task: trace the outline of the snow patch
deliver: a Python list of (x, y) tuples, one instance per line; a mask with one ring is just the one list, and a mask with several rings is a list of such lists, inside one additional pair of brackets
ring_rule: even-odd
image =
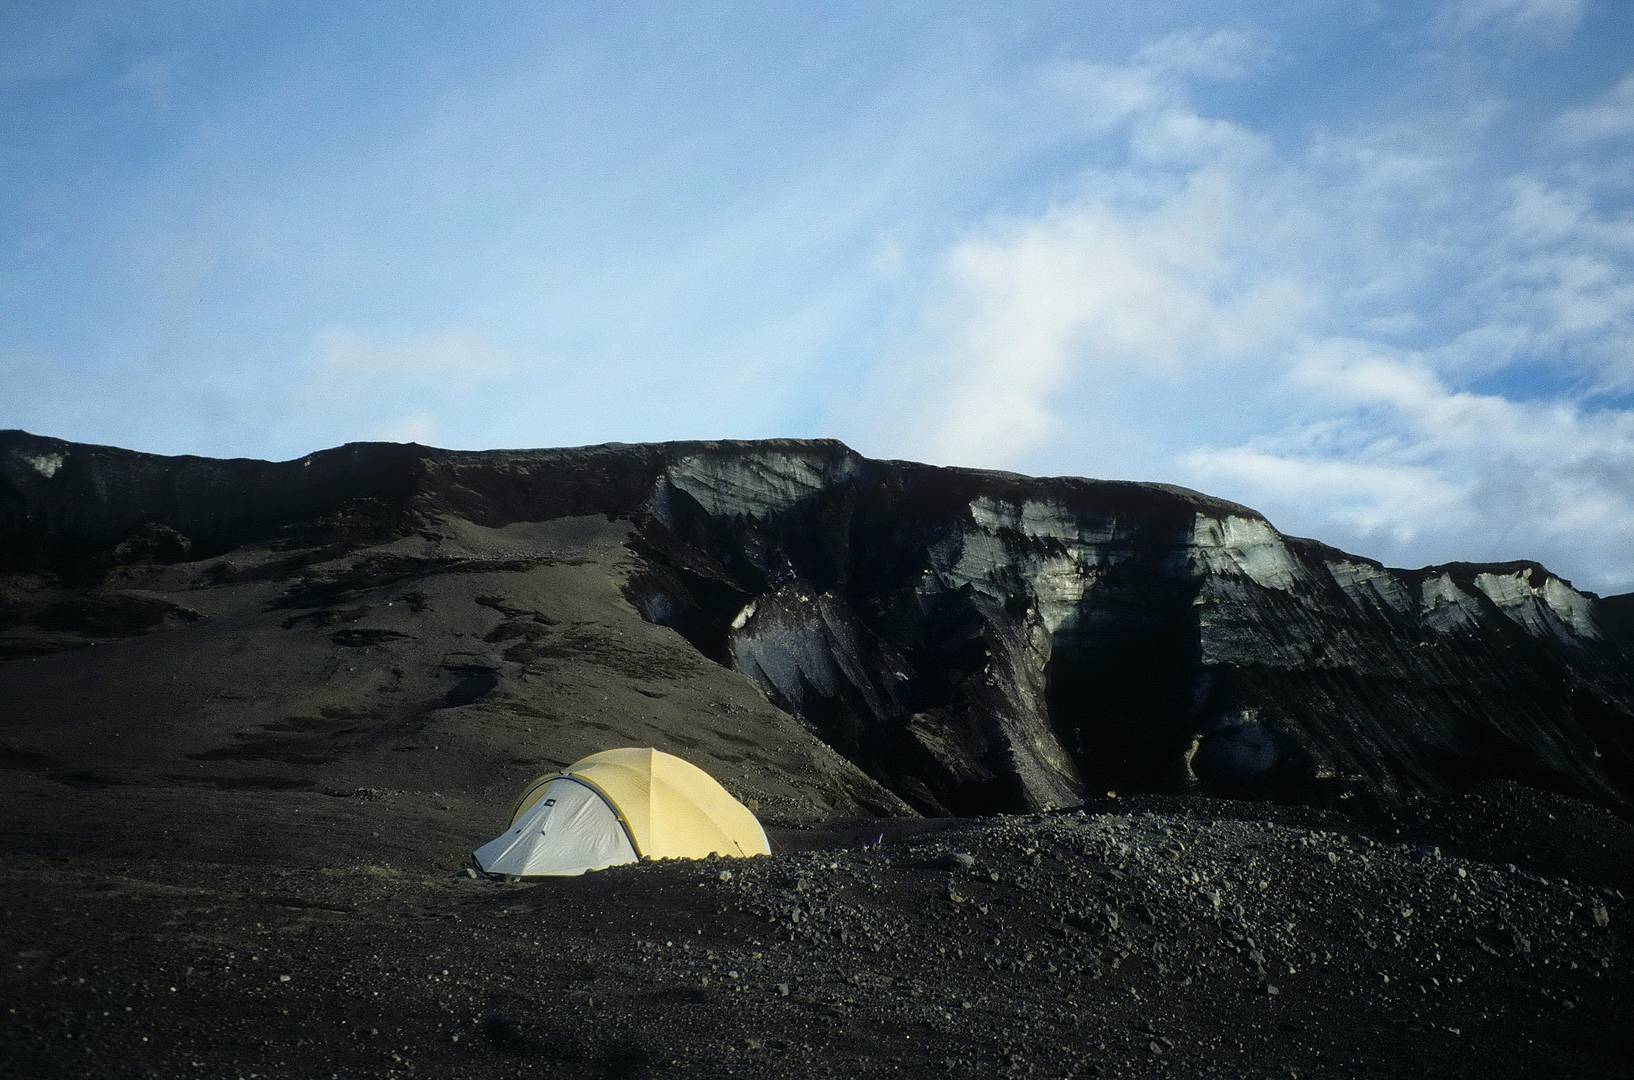
[(41, 454), (18, 454), (21, 461), (32, 468), (41, 476), (48, 479), (54, 476), (66, 460), (65, 455), (58, 453), (45, 453)]
[(1325, 564), (1329, 574), (1343, 592), (1354, 600), (1369, 598), (1386, 608), (1401, 613), (1412, 612), (1417, 605), (1410, 591), (1397, 576), (1374, 564), (1343, 560), (1330, 560)]
[(1499, 575), (1488, 573), (1477, 574), (1474, 580), (1474, 585), (1501, 609), (1508, 609), (1520, 606), (1530, 601), (1535, 596), (1535, 590), (1525, 579), (1526, 571), (1516, 573)]
[[(1035, 599), (1043, 628), (1052, 635), (1075, 622), (1087, 594), (1096, 586), (1102, 569), (1131, 557), (1132, 530), (1115, 516), (1081, 515), (1058, 503), (1046, 500), (1007, 501), (983, 496), (972, 501), (969, 506), (973, 527), (952, 541), (957, 544), (957, 558), (949, 558), (953, 549), (945, 548), (941, 571), (956, 585), (966, 585), (1002, 604), (1023, 581)], [(1033, 544), (1016, 544), (1016, 536)]]
[(1476, 576), (1475, 585), (1508, 617), (1536, 636), (1552, 636), (1568, 641), (1574, 636), (1599, 637), (1590, 600), (1554, 577), (1546, 577), (1542, 586), (1532, 585), (1530, 569), (1504, 574), (1481, 573)]
[(1448, 574), (1443, 573), (1424, 579), (1420, 587), (1420, 608), (1425, 624), (1439, 632), (1448, 632), (1473, 626), (1478, 622), (1478, 608), (1474, 597), (1462, 590)]
[(1128, 536), (1129, 532), (1115, 515), (1090, 517), (1078, 514), (1058, 502), (1035, 499), (1024, 500), (1018, 503), (981, 495), (969, 504), (971, 517), (977, 527), (990, 532), (1009, 530), (1031, 538), (1051, 540), (1066, 544), (1099, 545), (1113, 543)]
[(1594, 612), (1594, 605), (1588, 597), (1567, 585), (1559, 579), (1551, 577), (1547, 580), (1543, 589), (1543, 601), (1564, 622), (1584, 637), (1599, 638), (1600, 634)]
[(1295, 560), (1280, 535), (1265, 521), (1232, 515), (1221, 518), (1199, 513), (1195, 518), (1192, 531), (1191, 569), (1205, 574), (1240, 575), (1263, 587), (1287, 592), (1306, 577), (1305, 571)]
[(1000, 539), (991, 532), (980, 530), (963, 534), (956, 559), (945, 568), (948, 576), (958, 584), (970, 584), (986, 595), (998, 596), (1002, 590), (995, 587), (996, 580), (1011, 566), (1026, 572)]
[(1031, 575), (1037, 601), (1039, 617), (1046, 631), (1052, 635), (1075, 623), (1087, 593), (1094, 587), (1097, 577), (1082, 559), (1065, 556), (1056, 556), (1044, 560)]
[(692, 496), (706, 511), (715, 516), (763, 518), (792, 507), (803, 500), (851, 477), (856, 468), (854, 459), (846, 458), (836, 462), (822, 457), (789, 453), (766, 452), (747, 457), (706, 453), (682, 458), (667, 471), (671, 486)]

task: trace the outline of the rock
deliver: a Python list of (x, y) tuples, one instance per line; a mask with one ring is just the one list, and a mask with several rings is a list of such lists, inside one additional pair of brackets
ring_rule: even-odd
[(156, 522), (149, 522), (140, 526), (114, 548), (113, 558), (116, 563), (125, 564), (140, 562), (175, 563), (186, 560), (193, 550), (192, 541), (173, 528)]
[(1608, 926), (1610, 922), (1610, 914), (1603, 901), (1598, 897), (1593, 897), (1590, 902), (1589, 911), (1592, 922), (1597, 927), (1603, 928)]
[(1495, 955), (1530, 953), (1532, 946), (1529, 938), (1512, 925), (1504, 923), (1489, 928), (1476, 937), (1478, 942), (1484, 950)]
[(960, 869), (972, 869), (976, 862), (974, 856), (963, 852), (955, 852), (948, 856), (948, 864), (951, 868)]

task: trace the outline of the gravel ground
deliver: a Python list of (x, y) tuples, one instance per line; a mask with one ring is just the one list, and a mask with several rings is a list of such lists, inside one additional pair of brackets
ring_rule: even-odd
[[(8, 858), (0, 875), (0, 1001), (5, 1013), (0, 1076), (525, 1076), (547, 1064), (568, 1075), (603, 1076), (1627, 1076), (1634, 1050), (1634, 914), (1618, 875), (1628, 873), (1629, 825), (1578, 804), (1509, 786), (1365, 827), (1333, 814), (1203, 800), (1134, 800), (1046, 816), (935, 822), (865, 822), (775, 837), (782, 852), (769, 858), (635, 865), (572, 879), (512, 884), (392, 865), (280, 867), (186, 860), (168, 855)], [(1585, 843), (1562, 873), (1557, 848)]]

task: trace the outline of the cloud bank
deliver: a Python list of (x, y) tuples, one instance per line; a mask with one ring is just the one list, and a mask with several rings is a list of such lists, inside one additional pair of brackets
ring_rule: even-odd
[[(1036, 470), (1079, 455), (1086, 473), (1181, 481), (1264, 509), (1279, 526), (1399, 563), (1534, 557), (1603, 589), (1634, 587), (1634, 218), (1605, 192), (1618, 182), (1596, 151), (1634, 135), (1634, 74), (1552, 119), (1553, 144), (1501, 171), (1485, 166), (1509, 106), (1501, 97), (1475, 96), (1382, 123), (1320, 128), (1293, 142), (1201, 106), (1210, 83), (1252, 80), (1278, 57), (1274, 44), (1247, 30), (1172, 34), (1137, 50), (1127, 63), (1053, 64), (1041, 78), (1091, 136), (1088, 165), (1036, 212), (992, 218), (945, 248), (919, 329), (883, 366), (872, 389), (892, 410), (874, 421), (872, 436), (907, 457)], [(1568, 37), (1582, 16), (1578, 4), (1464, 3), (1443, 16), (1442, 31)]]

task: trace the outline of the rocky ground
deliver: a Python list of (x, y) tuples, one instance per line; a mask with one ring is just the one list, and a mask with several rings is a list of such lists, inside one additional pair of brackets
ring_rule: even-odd
[[(1337, 814), (1201, 799), (1108, 800), (1075, 812), (978, 820), (858, 821), (847, 827), (779, 832), (772, 858), (636, 865), (573, 879), (511, 884), (470, 878), (409, 846), (387, 862), (344, 863), (322, 849), (278, 864), (153, 850), (88, 855), (8, 854), (0, 879), (1, 1076), (495, 1076), (557, 1074), (595, 1076), (1626, 1076), (1634, 1054), (1634, 827), (1580, 804), (1502, 784), (1474, 796), (1363, 824)], [(389, 821), (390, 796), (359, 802)]]

